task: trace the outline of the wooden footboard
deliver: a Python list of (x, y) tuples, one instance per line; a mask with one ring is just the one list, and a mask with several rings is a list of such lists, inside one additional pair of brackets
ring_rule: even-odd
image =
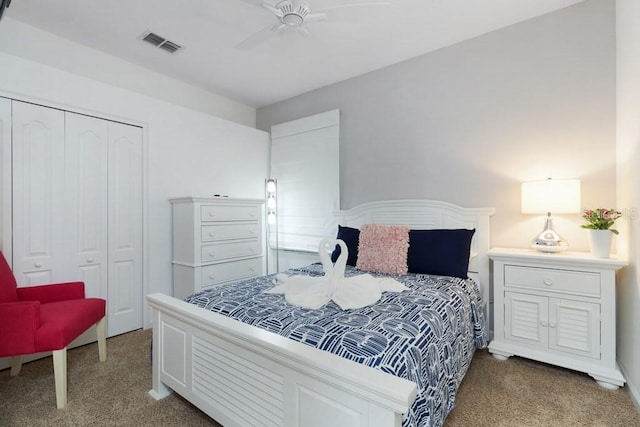
[(156, 400), (165, 397), (173, 390), (185, 398), (224, 426), (271, 426), (400, 427), (403, 417), (416, 397), (417, 389), (414, 383), (280, 336), (220, 315), (162, 294), (151, 294), (146, 297), (153, 310), (153, 389), (149, 392)]

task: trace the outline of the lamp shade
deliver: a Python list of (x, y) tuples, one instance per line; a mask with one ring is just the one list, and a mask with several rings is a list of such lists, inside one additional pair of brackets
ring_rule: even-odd
[(521, 207), (522, 213), (529, 214), (542, 214), (546, 213), (563, 214), (580, 212), (580, 180), (574, 179), (548, 179), (521, 183)]

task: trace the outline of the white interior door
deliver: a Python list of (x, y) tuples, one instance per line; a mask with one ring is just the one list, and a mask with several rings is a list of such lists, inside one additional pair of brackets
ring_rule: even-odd
[(108, 300), (108, 285), (107, 238), (108, 188), (107, 184), (108, 164), (108, 121), (83, 115), (67, 112), (65, 117), (66, 137), (66, 176), (67, 214), (70, 232), (67, 241), (69, 253), (67, 260), (67, 267), (74, 279), (84, 281), (85, 285), (85, 292), (88, 297), (96, 297)]
[(110, 121), (109, 126), (109, 211), (108, 215), (109, 279), (109, 305), (109, 336), (141, 328), (143, 323), (142, 299), (143, 287), (142, 252), (142, 128)]
[(13, 101), (12, 151), (13, 179), (12, 187), (13, 271), (20, 286), (28, 286), (68, 280), (64, 265), (65, 265), (66, 213), (64, 183), (64, 111), (17, 101)]

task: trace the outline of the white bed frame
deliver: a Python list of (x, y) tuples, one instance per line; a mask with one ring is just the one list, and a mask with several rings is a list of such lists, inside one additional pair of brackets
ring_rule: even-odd
[[(153, 388), (149, 393), (158, 400), (175, 391), (224, 426), (385, 427), (401, 427), (402, 418), (416, 397), (416, 385), (411, 382), (212, 312), (163, 294), (150, 294), (147, 299), (153, 310)], [(444, 202), (420, 200), (400, 200), (368, 203), (336, 214), (336, 224), (358, 227), (365, 223), (406, 224), (416, 229), (453, 228), (476, 228), (471, 250), (475, 255), (469, 270), (477, 273), (484, 286), (485, 301), (489, 301), (489, 267), (487, 253), (489, 246), (489, 218), (495, 211), (491, 208), (468, 209)]]

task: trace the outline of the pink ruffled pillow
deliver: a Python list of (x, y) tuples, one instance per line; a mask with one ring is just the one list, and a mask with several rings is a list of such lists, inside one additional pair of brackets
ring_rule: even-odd
[(395, 226), (375, 224), (364, 224), (360, 230), (358, 250), (357, 268), (364, 271), (378, 272), (390, 274), (407, 274), (408, 270), (407, 265), (407, 257), (409, 245), (409, 233), (410, 227), (407, 225), (401, 225)]

